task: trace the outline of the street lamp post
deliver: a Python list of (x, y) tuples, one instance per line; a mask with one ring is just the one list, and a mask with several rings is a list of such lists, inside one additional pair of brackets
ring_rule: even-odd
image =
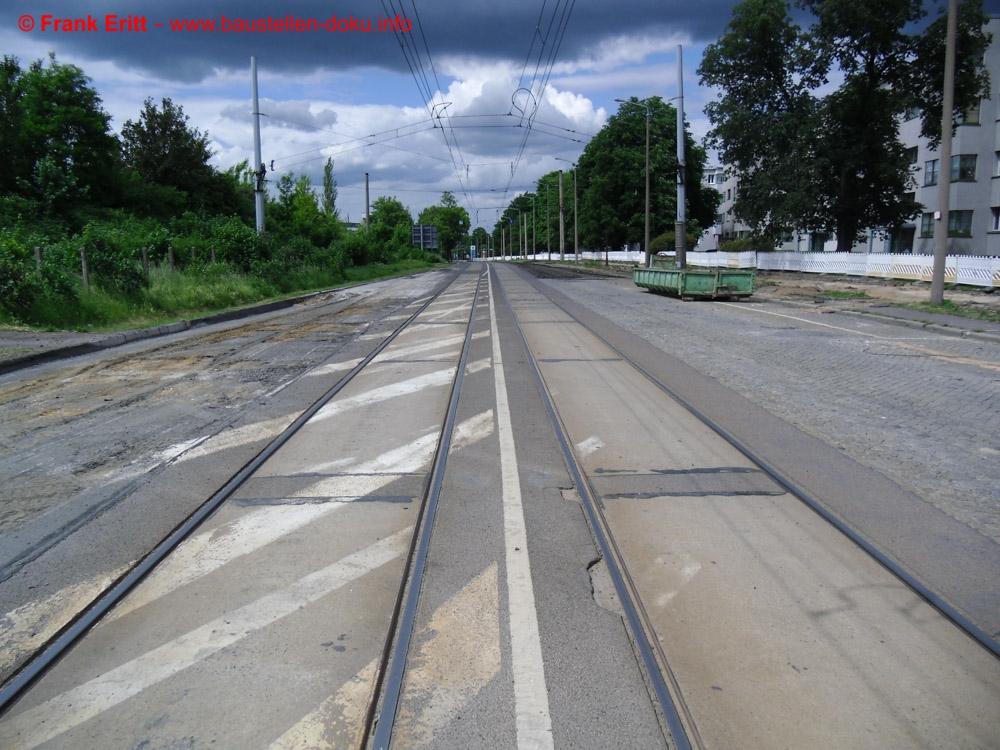
[(616, 98), (616, 102), (642, 107), (645, 111), (645, 123), (646, 127), (645, 138), (645, 215), (644, 238), (644, 267), (651, 267), (650, 238), (650, 109), (648, 105), (637, 102)]

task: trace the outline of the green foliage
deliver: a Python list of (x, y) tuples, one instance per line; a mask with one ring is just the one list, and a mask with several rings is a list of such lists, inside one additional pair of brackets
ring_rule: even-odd
[(3, 230), (0, 234), (0, 311), (15, 319), (23, 319), (42, 290), (40, 281), (34, 272), (31, 259), (25, 247), (16, 239)]
[[(649, 112), (650, 234), (654, 237), (672, 228), (677, 217), (677, 110), (657, 96), (641, 101), (633, 97), (630, 102), (624, 103), (603, 129), (589, 142), (580, 158), (578, 165), (581, 245), (596, 249), (620, 248), (627, 243), (643, 244), (645, 235), (646, 113)], [(697, 145), (685, 128), (685, 153), (686, 217), (693, 225), (706, 226), (712, 224), (719, 199), (718, 192), (701, 184), (706, 156), (704, 149)]]
[[(925, 14), (921, 0), (888, 0), (876, 3), (859, 3), (854, 0), (801, 0), (796, 4), (812, 13), (816, 22), (805, 32), (792, 22), (788, 0), (746, 0), (734, 9), (733, 17), (716, 44), (707, 46), (699, 71), (702, 83), (722, 90), (721, 98), (705, 107), (713, 127), (706, 142), (741, 175), (735, 215), (760, 235), (776, 236), (793, 229), (836, 232), (839, 250), (847, 250), (871, 227), (899, 226), (917, 214), (920, 205), (905, 195), (913, 190), (911, 167), (898, 136), (898, 119), (908, 107), (923, 107), (925, 135), (933, 135), (933, 118), (940, 114), (942, 27), (939, 21), (920, 31), (918, 22)], [(983, 16), (979, 0), (965, 0), (954, 110), (960, 113), (989, 93), (983, 63)], [(830, 73), (841, 72), (843, 84), (826, 94)]]
[(163, 98), (159, 109), (151, 98), (147, 98), (137, 121), (127, 120), (122, 128), (122, 151), (124, 164), (135, 171), (143, 180), (156, 185), (171, 187), (190, 194), (200, 192), (209, 181), (213, 171), (208, 162), (212, 155), (207, 134), (190, 128), (182, 107), (173, 103), (170, 98)]
[(774, 250), (777, 243), (772, 240), (760, 237), (761, 238), (747, 237), (721, 241), (720, 246), (720, 250), (724, 252), (742, 252), (746, 251), (767, 252)]
[(447, 191), (442, 194), (441, 204), (424, 209), (418, 218), (417, 223), (423, 225), (435, 225), (438, 230), (438, 252), (444, 260), (451, 261), (453, 252), (457, 249), (469, 230), (471, 223), (467, 211), (459, 206), (453, 194)]
[(124, 226), (116, 223), (88, 223), (79, 237), (80, 247), (85, 251), (91, 280), (106, 291), (131, 299), (138, 297), (140, 292), (149, 286), (141, 265), (141, 249), (146, 235), (145, 228), (129, 220)]
[(85, 201), (106, 205), (115, 199), (119, 166), (117, 141), (110, 130), (110, 119), (90, 81), (77, 66), (60, 64), (51, 54), (47, 66), (39, 59), (23, 71), (16, 58), (5, 56), (0, 67), (0, 152), (5, 166), (0, 172), (0, 194), (16, 193), (34, 204), (31, 211), (39, 215), (71, 219)]
[[(278, 182), (278, 198), (268, 202), (268, 234), (259, 237), (252, 225), (254, 216), (253, 173), (246, 161), (220, 173), (209, 165), (208, 136), (190, 127), (181, 107), (164, 98), (158, 106), (148, 98), (138, 118), (125, 124), (121, 143), (109, 130), (109, 118), (88, 78), (76, 66), (37, 61), (25, 71), (14, 57), (0, 60), (0, 152), (6, 163), (0, 174), (0, 319), (51, 327), (83, 329), (128, 320), (138, 324), (192, 311), (220, 309), (302, 290), (327, 288), (343, 281), (346, 271), (381, 263), (394, 270), (423, 268), (438, 258), (410, 245), (411, 214), (393, 198), (377, 201), (372, 232), (347, 233), (337, 219), (333, 160), (326, 161), (322, 194), (313, 188), (307, 176), (283, 175)], [(82, 285), (81, 250), (85, 251), (91, 284), (86, 291)], [(446, 194), (440, 209), (465, 215)], [(144, 248), (151, 262), (148, 277), (141, 260)], [(43, 248), (41, 264), (36, 263), (34, 247)], [(171, 246), (174, 250), (173, 271), (166, 260)], [(363, 272), (383, 276), (386, 268)]]
[[(654, 254), (663, 251), (674, 251), (676, 248), (676, 231), (667, 231), (651, 240), (650, 245), (650, 252)], [(701, 235), (699, 230), (686, 232), (686, 247), (690, 249), (696, 245)]]
[(336, 206), (337, 194), (338, 196), (337, 183), (333, 171), (334, 159), (328, 158), (324, 166), (323, 184), (322, 207), (323, 212), (334, 218), (338, 218), (338, 212)]
[(256, 261), (266, 257), (266, 245), (264, 240), (251, 228), (235, 217), (216, 222), (212, 229), (211, 240), (216, 248), (217, 258), (230, 263), (244, 272), (248, 272)]

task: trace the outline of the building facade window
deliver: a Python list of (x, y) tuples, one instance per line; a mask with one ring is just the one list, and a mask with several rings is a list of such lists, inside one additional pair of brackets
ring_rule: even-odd
[(991, 223), (991, 231), (997, 232), (1000, 231), (1000, 207), (992, 207), (991, 210), (992, 214)]
[(938, 170), (939, 160), (933, 160), (925, 162), (924, 182), (924, 186), (932, 186), (938, 184)]
[(915, 146), (906, 150), (906, 154), (907, 162), (911, 165), (916, 165), (918, 161), (918, 147)]
[(951, 168), (951, 182), (974, 182), (976, 178), (976, 170), (977, 154), (963, 154), (953, 156)]
[(958, 119), (958, 125), (980, 125), (981, 101), (978, 101), (969, 107)]
[(971, 237), (972, 231), (972, 221), (973, 211), (969, 210), (949, 211), (948, 230), (948, 236), (953, 237)]
[(930, 238), (934, 236), (934, 222), (935, 224), (934, 213), (922, 213), (920, 236), (923, 238)]

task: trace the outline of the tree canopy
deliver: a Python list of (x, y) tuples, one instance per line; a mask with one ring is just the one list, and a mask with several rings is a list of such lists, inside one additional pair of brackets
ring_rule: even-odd
[(4, 168), (0, 173), (0, 194), (12, 194), (35, 203), (41, 214), (67, 216), (86, 202), (111, 203), (116, 197), (118, 172), (117, 141), (110, 129), (110, 118), (90, 80), (79, 67), (59, 63), (51, 54), (47, 65), (37, 59), (24, 71), (15, 57), (5, 56), (0, 67), (0, 153), (4, 159)]
[(212, 170), (209, 161), (212, 155), (208, 135), (190, 127), (182, 106), (176, 105), (168, 98), (162, 98), (160, 108), (148, 97), (137, 121), (127, 120), (122, 127), (122, 152), (125, 165), (134, 170), (146, 181), (163, 186), (172, 187), (190, 194), (199, 192), (211, 178)]
[(451, 260), (452, 254), (466, 236), (471, 224), (467, 210), (459, 206), (455, 197), (451, 192), (445, 191), (438, 205), (427, 207), (420, 213), (417, 223), (423, 225), (435, 225), (438, 229), (438, 251), (445, 260)]
[[(581, 245), (594, 249), (617, 248), (629, 243), (643, 244), (645, 229), (646, 109), (650, 117), (650, 212), (651, 238), (674, 228), (677, 214), (677, 110), (659, 97), (640, 100), (634, 98), (622, 105), (605, 126), (586, 146), (578, 164), (579, 222)], [(713, 223), (719, 199), (718, 192), (701, 184), (706, 154), (685, 129), (685, 156), (686, 214), (688, 222), (700, 229)], [(564, 203), (567, 188), (564, 177)]]
[[(911, 193), (914, 186), (910, 161), (899, 138), (899, 120), (906, 110), (916, 108), (923, 112), (922, 131), (933, 140), (939, 135), (944, 26), (940, 19), (920, 30), (918, 22), (926, 16), (921, 0), (882, 0), (876, 3), (860, 3), (855, 0), (799, 0), (797, 5), (811, 13), (815, 22), (805, 31), (792, 22), (788, 0), (746, 0), (734, 9), (733, 16), (717, 43), (707, 47), (699, 71), (702, 83), (720, 90), (720, 99), (705, 106), (712, 127), (706, 143), (718, 151), (723, 162), (737, 172), (740, 180), (734, 212), (760, 236), (776, 239), (789, 230), (836, 231), (839, 250), (849, 250), (867, 229), (898, 226), (920, 211)], [(960, 6), (955, 105), (956, 119), (988, 93), (988, 79), (983, 68), (983, 54), (989, 41), (983, 30), (985, 18), (979, 0), (965, 0)], [(827, 94), (829, 80), (839, 74), (844, 82)]]

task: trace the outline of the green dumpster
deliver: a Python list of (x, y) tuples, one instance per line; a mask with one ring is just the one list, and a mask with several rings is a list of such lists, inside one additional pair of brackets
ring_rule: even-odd
[(699, 298), (718, 299), (751, 296), (753, 291), (754, 271), (745, 269), (710, 268), (635, 268), (634, 273), (634, 284), (652, 291), (668, 294), (682, 298)]

